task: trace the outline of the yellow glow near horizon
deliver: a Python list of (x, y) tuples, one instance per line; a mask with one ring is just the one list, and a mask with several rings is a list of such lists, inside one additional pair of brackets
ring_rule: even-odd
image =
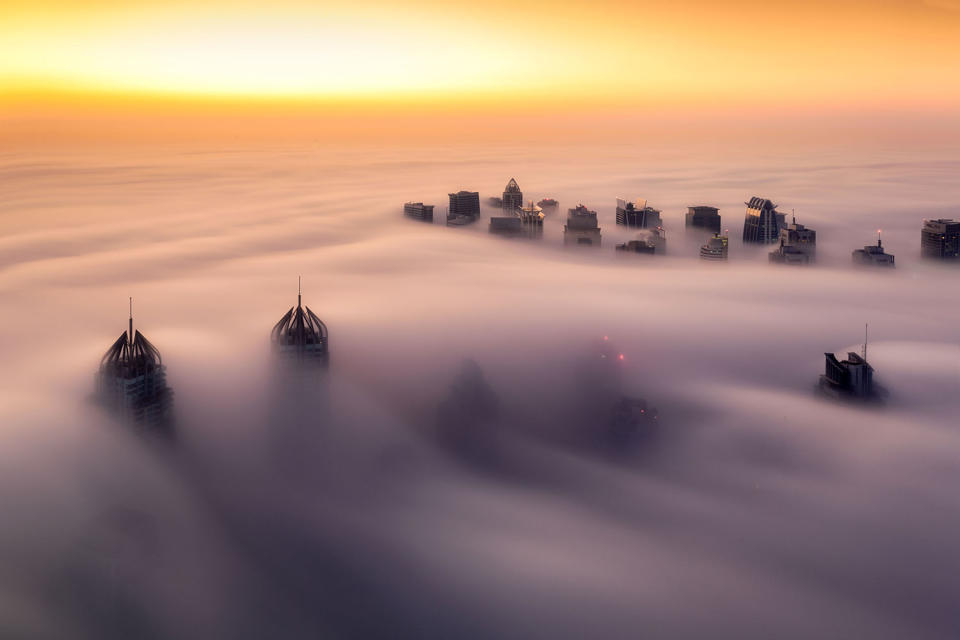
[(115, 1), (9, 0), (0, 9), (0, 84), (8, 91), (28, 89), (201, 96), (318, 97), (487, 96), (521, 101), (591, 95), (601, 102), (698, 99), (707, 108), (712, 101), (751, 100), (807, 103), (834, 99), (960, 102), (960, 3), (952, 0), (863, 2), (859, 0), (782, 2), (681, 0), (556, 2), (492, 0), (483, 5), (423, 0), (402, 4), (366, 3), (254, 2)]

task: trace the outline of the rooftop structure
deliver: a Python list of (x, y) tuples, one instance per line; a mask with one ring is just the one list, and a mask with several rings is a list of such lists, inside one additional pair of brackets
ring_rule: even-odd
[(96, 379), (96, 396), (98, 400), (115, 412), (124, 420), (146, 427), (168, 430), (172, 428), (172, 405), (173, 393), (167, 386), (164, 366), (159, 351), (138, 331), (133, 331), (132, 298), (128, 330), (116, 340), (102, 357)]
[(506, 186), (502, 195), (502, 208), (507, 211), (512, 211), (520, 209), (523, 205), (523, 194), (515, 179), (511, 178)]
[[(458, 225), (476, 221), (480, 215), (479, 193), (475, 192), (471, 192), (462, 190), (456, 193), (449, 193), (449, 206), (447, 214), (448, 224)], [(462, 218), (467, 218), (471, 220), (464, 222)]]
[(654, 229), (662, 227), (661, 211), (648, 206), (645, 200), (639, 200), (635, 203), (627, 202), (623, 198), (618, 198), (616, 210), (616, 224), (637, 228)]
[(777, 241), (781, 229), (785, 227), (785, 215), (776, 211), (776, 205), (769, 200), (757, 197), (752, 197), (749, 202), (745, 203), (747, 207), (742, 238), (744, 243), (770, 244)]
[(924, 258), (944, 260), (953, 260), (960, 259), (960, 222), (950, 219), (934, 219), (930, 220), (924, 219), (921, 234), (921, 254)]
[(885, 252), (882, 243), (879, 230), (878, 237), (876, 245), (867, 245), (862, 249), (852, 251), (852, 260), (854, 264), (863, 265), (889, 267), (891, 268), (895, 266), (895, 256)]
[(721, 231), (721, 217), (718, 212), (718, 208), (709, 206), (692, 206), (688, 208), (688, 212), (685, 217), (685, 226), (688, 228), (701, 229), (719, 234)]
[(569, 209), (567, 222), (564, 228), (564, 245), (577, 245), (600, 246), (601, 240), (601, 231), (598, 224), (596, 211), (592, 211), (580, 203), (576, 208)]
[(644, 254), (657, 255), (661, 255), (665, 253), (666, 249), (666, 241), (664, 233), (662, 229), (656, 229), (654, 230), (644, 230), (639, 233), (637, 239), (629, 241), (626, 243), (616, 245), (615, 250), (620, 251)]
[(832, 397), (866, 399), (880, 395), (881, 389), (873, 383), (874, 370), (867, 360), (867, 341), (865, 328), (865, 341), (863, 345), (862, 354), (848, 352), (847, 359), (841, 361), (837, 359), (834, 353), (825, 353), (825, 373), (820, 376), (818, 387), (821, 392)]
[(426, 222), (433, 222), (434, 205), (425, 205), (421, 202), (409, 202), (404, 204), (404, 215), (411, 218)]
[(722, 236), (716, 232), (713, 237), (705, 244), (701, 246), (699, 253), (701, 259), (713, 261), (724, 261), (728, 259), (728, 246), (729, 242), (727, 236)]
[(298, 302), (296, 307), (289, 310), (274, 326), (271, 332), (271, 340), (274, 351), (283, 357), (327, 365), (329, 360), (328, 328), (309, 307), (302, 306), (302, 297), (298, 282)]
[(797, 223), (794, 215), (791, 224), (780, 231), (780, 246), (769, 254), (769, 261), (774, 263), (789, 264), (809, 264), (815, 260), (816, 248), (816, 232)]
[(547, 197), (542, 199), (537, 202), (537, 205), (545, 209), (552, 209), (558, 207), (558, 201), (552, 198)]

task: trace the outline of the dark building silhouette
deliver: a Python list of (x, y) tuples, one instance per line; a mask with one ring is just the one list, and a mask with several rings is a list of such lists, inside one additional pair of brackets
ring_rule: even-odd
[(853, 352), (849, 352), (846, 360), (839, 361), (833, 353), (825, 353), (825, 373), (820, 376), (819, 386), (821, 390), (829, 395), (840, 397), (846, 396), (860, 398), (867, 398), (873, 396), (873, 369), (862, 356)]
[(554, 209), (558, 207), (558, 200), (551, 198), (547, 197), (543, 198), (537, 202), (537, 205), (544, 209)]
[(580, 203), (576, 208), (569, 209), (567, 222), (564, 228), (564, 244), (569, 245), (573, 244), (577, 245), (600, 246), (601, 240), (601, 234), (597, 219), (597, 213), (588, 209)]
[(921, 234), (921, 255), (925, 258), (945, 260), (952, 260), (960, 258), (960, 222), (950, 219), (936, 219), (930, 220), (924, 219)]
[(774, 263), (789, 264), (808, 264), (815, 261), (816, 247), (816, 232), (796, 222), (794, 215), (791, 224), (780, 231), (780, 246), (775, 250), (769, 253), (769, 261)]
[(298, 305), (291, 309), (276, 323), (271, 332), (271, 340), (274, 351), (282, 357), (304, 362), (311, 362), (323, 365), (329, 364), (329, 341), (327, 327), (310, 308), (302, 306), (302, 296), (298, 286)]
[(707, 206), (693, 206), (688, 208), (688, 212), (685, 217), (685, 227), (690, 228), (701, 229), (718, 234), (721, 232), (721, 217), (718, 212), (718, 208)]
[(854, 264), (872, 266), (895, 267), (895, 256), (885, 252), (882, 243), (879, 232), (876, 245), (867, 245), (862, 249), (852, 251), (852, 260)]
[(645, 200), (639, 200), (635, 203), (631, 202), (626, 202), (623, 198), (618, 198), (616, 210), (616, 224), (635, 228), (656, 229), (662, 226), (661, 211), (648, 206)]
[(776, 211), (776, 205), (769, 200), (757, 197), (752, 197), (749, 202), (745, 203), (747, 207), (745, 217), (743, 233), (743, 243), (769, 244), (778, 241), (780, 230), (785, 227), (785, 215)]
[(411, 218), (427, 222), (433, 223), (434, 205), (425, 205), (421, 202), (409, 202), (404, 204), (404, 215)]
[(488, 383), (479, 365), (474, 360), (465, 360), (453, 380), (446, 396), (437, 408), (437, 435), (439, 442), (466, 461), (487, 464), (494, 462), (497, 456), (497, 421), (500, 416), (500, 402), (496, 393)]
[(511, 178), (506, 186), (502, 196), (502, 208), (506, 211), (510, 211), (519, 210), (523, 205), (523, 194), (514, 178)]
[(461, 191), (449, 194), (449, 205), (447, 217), (448, 224), (453, 225), (460, 225), (472, 223), (479, 219), (480, 213), (479, 195), (477, 192)]
[(172, 429), (172, 407), (173, 393), (166, 383), (166, 370), (158, 350), (138, 331), (133, 331), (132, 302), (128, 330), (117, 339), (102, 357), (96, 379), (96, 395), (97, 399), (124, 420), (142, 426), (168, 431)]
[(615, 246), (615, 250), (624, 252), (644, 254), (659, 255), (666, 253), (666, 242), (665, 235), (662, 229), (658, 228), (651, 230), (643, 230), (639, 232), (636, 239)]
[(502, 216), (490, 217), (489, 232), (493, 234), (508, 236), (516, 236), (522, 234), (524, 230), (522, 222), (519, 216)]
[(494, 196), (490, 196), (487, 200), (489, 206), (496, 208), (503, 208), (503, 202), (502, 198)]

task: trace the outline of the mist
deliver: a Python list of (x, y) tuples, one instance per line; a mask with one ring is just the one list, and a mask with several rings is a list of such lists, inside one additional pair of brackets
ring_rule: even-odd
[[(0, 438), (0, 635), (7, 637), (271, 637), (950, 638), (958, 636), (960, 435), (957, 430), (960, 354), (958, 269), (919, 260), (919, 230), (923, 217), (960, 217), (957, 151), (862, 145), (806, 148), (675, 145), (632, 140), (630, 144), (366, 146), (113, 147), (103, 151), (11, 149), (0, 156), (2, 234), (0, 238)], [(99, 357), (126, 327), (129, 295), (135, 324), (160, 350), (175, 397), (175, 439), (163, 438), (121, 423), (90, 400)], [(540, 239), (493, 237), (486, 232), (490, 208), (469, 228), (444, 227), (445, 194), (464, 188), (497, 197), (513, 176), (528, 199), (557, 198)], [(808, 267), (769, 266), (765, 249), (740, 245), (745, 199), (767, 196), (818, 234), (817, 263)], [(331, 365), (324, 371), (300, 371), (273, 359), (269, 329), (295, 303), (300, 275), (304, 301), (330, 328)], [(825, 352), (860, 351), (868, 322), (870, 362), (890, 396), (878, 407), (832, 402), (813, 393)], [(668, 248), (665, 256), (619, 256), (612, 247), (637, 235), (614, 225), (615, 198), (644, 199), (663, 212)], [(717, 205), (731, 239), (729, 262), (721, 265), (696, 259), (703, 236), (683, 231), (686, 206)], [(601, 248), (562, 247), (565, 211), (581, 202), (600, 214)], [(853, 268), (849, 252), (875, 242), (878, 228), (898, 267), (892, 270)], [(631, 433), (611, 433), (611, 413), (624, 396), (644, 403), (644, 418)], [(402, 218), (403, 202), (437, 204), (436, 225)]]

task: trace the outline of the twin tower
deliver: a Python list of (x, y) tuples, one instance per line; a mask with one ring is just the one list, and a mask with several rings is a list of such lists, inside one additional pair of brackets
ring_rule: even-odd
[[(125, 422), (146, 428), (173, 433), (173, 392), (166, 383), (166, 370), (159, 351), (139, 330), (133, 331), (132, 300), (128, 329), (118, 337), (102, 357), (95, 381), (95, 399)], [(271, 341), (274, 352), (285, 360), (292, 360), (306, 365), (326, 367), (329, 363), (329, 339), (327, 327), (311, 309), (302, 305), (302, 295), (298, 289), (297, 307), (291, 307), (274, 326), (271, 332)]]

